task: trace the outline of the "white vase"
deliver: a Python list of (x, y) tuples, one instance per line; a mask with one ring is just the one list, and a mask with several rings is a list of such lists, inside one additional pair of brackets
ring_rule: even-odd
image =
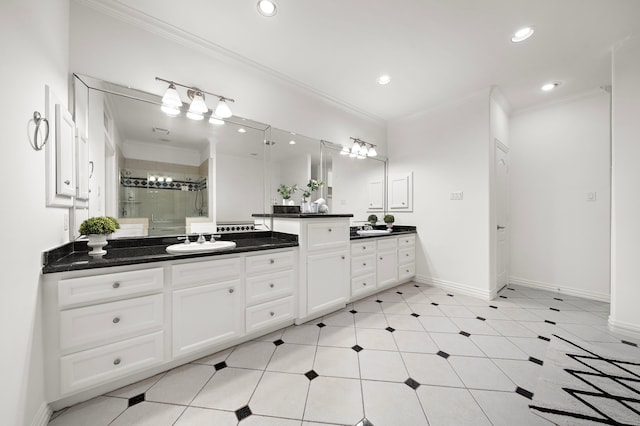
[(392, 230), (393, 226), (393, 223), (387, 223), (386, 225), (388, 230)]
[(100, 257), (108, 253), (103, 248), (107, 243), (107, 235), (101, 234), (87, 234), (88, 240), (89, 240), (87, 244), (92, 250), (88, 254), (92, 257)]
[(301, 213), (308, 213), (309, 211), (309, 204), (306, 200), (302, 200), (301, 205)]

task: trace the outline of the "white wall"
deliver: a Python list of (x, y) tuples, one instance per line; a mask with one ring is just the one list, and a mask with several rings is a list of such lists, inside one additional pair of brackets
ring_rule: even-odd
[(3, 94), (11, 102), (4, 102), (2, 108), (2, 130), (3, 152), (0, 156), (0, 181), (12, 183), (2, 187), (3, 207), (0, 211), (3, 227), (3, 239), (12, 245), (1, 251), (2, 293), (0, 300), (0, 329), (3, 349), (0, 358), (0, 375), (2, 382), (0, 389), (0, 411), (3, 424), (12, 425), (30, 424), (37, 418), (43, 420), (44, 400), (42, 354), (39, 318), (39, 282), (41, 252), (68, 240), (68, 233), (63, 230), (63, 216), (67, 209), (45, 209), (45, 151), (36, 152), (30, 147), (27, 132), (27, 125), (35, 109), (44, 114), (45, 107), (44, 86), (49, 85), (66, 104), (68, 83), (68, 1), (5, 0), (0, 7), (0, 37), (3, 41), (2, 46), (3, 64), (0, 68), (0, 81), (4, 81)]
[(612, 284), (610, 325), (614, 330), (634, 333), (636, 338), (640, 338), (640, 311), (638, 307), (640, 295), (640, 193), (638, 186), (640, 179), (640, 39), (637, 37), (626, 42), (613, 52), (612, 138), (613, 166), (612, 193), (612, 229), (611, 278)]
[[(512, 115), (510, 124), (511, 138), (510, 149), (511, 219), (511, 282), (540, 287), (576, 295), (604, 300), (609, 299), (610, 179), (609, 93), (598, 89), (579, 97)], [(596, 192), (596, 201), (587, 201), (588, 192)]]
[[(412, 171), (414, 175), (414, 211), (410, 213), (394, 212), (397, 222), (417, 225), (419, 240), (416, 259), (417, 279), (489, 299), (489, 148), (489, 89), (461, 100), (431, 110), (389, 123), (388, 138), (390, 174)], [(463, 191), (463, 201), (450, 201), (450, 192)]]

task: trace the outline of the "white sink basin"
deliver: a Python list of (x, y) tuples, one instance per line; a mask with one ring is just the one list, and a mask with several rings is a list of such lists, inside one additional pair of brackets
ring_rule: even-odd
[(373, 230), (359, 230), (358, 229), (357, 234), (363, 236), (372, 236), (387, 235), (391, 233), (391, 230), (379, 230), (375, 229)]
[(217, 241), (213, 242), (207, 242), (201, 243), (193, 242), (189, 244), (180, 243), (169, 246), (166, 249), (167, 252), (173, 254), (184, 254), (206, 252), (220, 251), (225, 250), (230, 250), (236, 247), (236, 243), (232, 241)]

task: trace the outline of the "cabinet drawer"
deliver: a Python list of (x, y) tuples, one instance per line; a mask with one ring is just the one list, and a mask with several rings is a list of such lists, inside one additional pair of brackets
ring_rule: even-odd
[(403, 248), (398, 249), (398, 258), (399, 264), (409, 263), (413, 263), (415, 260), (415, 248), (413, 247), (407, 247)]
[(402, 265), (398, 267), (398, 279), (400, 280), (404, 280), (415, 276), (415, 263), (411, 263), (403, 265)]
[(252, 305), (292, 294), (295, 280), (293, 270), (290, 270), (252, 277), (246, 278), (246, 301), (248, 305)]
[(294, 296), (290, 296), (284, 298), (254, 306), (246, 309), (246, 332), (252, 332), (267, 327), (273, 324), (293, 319), (294, 317)]
[(376, 286), (376, 278), (375, 274), (371, 274), (351, 279), (351, 295), (355, 296), (362, 293), (375, 290)]
[(155, 295), (107, 303), (63, 311), (59, 313), (60, 333), (60, 349), (64, 350), (93, 343), (103, 344), (127, 338), (139, 333), (161, 327), (163, 323), (163, 294)]
[(357, 276), (370, 273), (375, 273), (376, 267), (376, 259), (375, 254), (372, 254), (364, 256), (359, 256), (352, 258), (351, 263), (351, 276)]
[(208, 284), (240, 278), (242, 266), (242, 260), (239, 256), (234, 258), (220, 259), (216, 260), (176, 265), (172, 266), (172, 284), (174, 288)]
[(67, 306), (85, 303), (98, 302), (115, 299), (126, 296), (131, 296), (152, 291), (160, 291), (163, 287), (163, 269), (157, 268), (138, 271), (133, 271), (118, 273), (60, 280), (58, 284), (58, 292), (59, 306)]
[(340, 249), (349, 243), (349, 228), (348, 223), (334, 222), (325, 222), (321, 223), (311, 223), (307, 225), (307, 248), (309, 251), (313, 251), (333, 249)]
[(292, 269), (294, 265), (294, 255), (293, 251), (287, 251), (285, 252), (278, 252), (258, 255), (254, 255), (246, 257), (246, 272), (247, 276), (265, 273), (285, 269)]
[(368, 241), (364, 241), (353, 243), (351, 245), (351, 255), (356, 256), (366, 254), (375, 254), (376, 246), (376, 240), (370, 240)]
[(60, 385), (62, 394), (103, 383), (135, 372), (163, 362), (163, 331), (135, 338), (62, 357), (60, 361)]
[(403, 235), (398, 237), (398, 243), (400, 248), (405, 247), (411, 246), (415, 246), (416, 236), (414, 235)]
[(398, 244), (397, 238), (382, 238), (377, 240), (377, 249), (378, 251), (385, 250), (392, 250), (397, 249), (397, 242)]

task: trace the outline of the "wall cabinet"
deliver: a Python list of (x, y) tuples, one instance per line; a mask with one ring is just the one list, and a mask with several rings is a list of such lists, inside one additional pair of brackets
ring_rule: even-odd
[(389, 177), (389, 193), (388, 198), (389, 210), (396, 211), (412, 211), (413, 197), (413, 184), (412, 173), (408, 173)]

